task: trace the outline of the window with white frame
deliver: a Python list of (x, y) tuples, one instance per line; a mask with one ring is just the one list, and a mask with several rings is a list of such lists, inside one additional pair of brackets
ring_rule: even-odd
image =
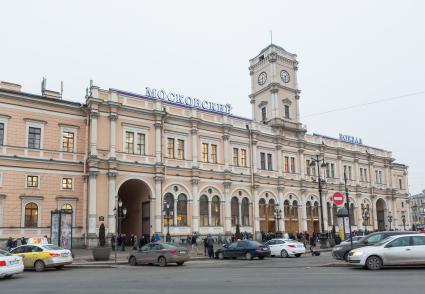
[(239, 166), (239, 148), (233, 148), (233, 165), (235, 166)]
[(266, 106), (263, 106), (261, 109), (261, 119), (263, 122), (267, 120), (267, 110)]
[(241, 166), (246, 167), (247, 165), (247, 150), (242, 148), (241, 151)]
[(296, 172), (295, 161), (295, 157), (293, 156), (284, 156), (284, 172), (287, 173), (294, 173)]
[(211, 144), (211, 162), (213, 163), (217, 163), (217, 145), (215, 144)]
[(375, 180), (377, 184), (382, 184), (383, 182), (383, 178), (382, 171), (380, 170), (375, 170)]
[(39, 176), (35, 175), (27, 175), (26, 178), (26, 187), (29, 188), (39, 188)]
[(167, 140), (167, 154), (168, 158), (183, 160), (185, 159), (185, 140), (183, 139), (176, 138), (172, 137), (168, 137)]
[(62, 179), (62, 189), (65, 190), (72, 190), (73, 188), (73, 178), (67, 177), (63, 178)]
[(260, 152), (260, 168), (263, 170), (267, 169), (266, 168), (266, 153), (262, 152)]
[(335, 178), (335, 164), (333, 163), (327, 163), (326, 168), (326, 177), (329, 178)]
[(344, 173), (347, 179), (348, 180), (352, 180), (352, 166), (348, 165), (344, 165)]
[(288, 105), (284, 105), (284, 117), (288, 119), (290, 118), (290, 106)]
[(75, 136), (74, 132), (68, 131), (64, 131), (62, 135), (62, 147), (63, 151), (68, 152), (74, 152), (74, 144), (75, 140), (74, 136)]
[(399, 182), (399, 189), (403, 189), (402, 180), (400, 177)]
[(273, 170), (272, 159), (272, 154), (270, 153), (260, 152), (260, 166), (262, 170), (268, 170), (272, 171)]
[(212, 143), (203, 142), (202, 145), (202, 160), (203, 162), (216, 163), (218, 162), (217, 145), (218, 144)]
[(0, 122), (0, 145), (4, 145), (4, 140), (5, 128), (5, 124), (2, 122)]
[(130, 154), (145, 155), (146, 153), (146, 134), (143, 132), (131, 129), (126, 129), (124, 133), (124, 152)]
[(366, 182), (368, 181), (367, 170), (367, 168), (363, 167), (361, 167), (360, 170), (360, 180)]
[(175, 157), (174, 148), (175, 150), (175, 139), (173, 138), (168, 138), (167, 141), (167, 152), (168, 158), (170, 158), (174, 159)]
[(185, 159), (185, 141), (182, 139), (177, 139), (177, 159), (181, 160)]
[(307, 176), (315, 176), (316, 174), (316, 165), (312, 165), (312, 161), (309, 159), (307, 159), (306, 162), (306, 172)]
[(41, 128), (39, 127), (34, 127), (30, 126), (28, 129), (28, 148), (35, 149), (41, 149)]

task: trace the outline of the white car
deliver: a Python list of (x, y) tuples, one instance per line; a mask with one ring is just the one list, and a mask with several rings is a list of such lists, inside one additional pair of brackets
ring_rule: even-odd
[(385, 266), (419, 265), (425, 265), (425, 234), (407, 234), (405, 235), (397, 235), (386, 238), (371, 246), (362, 247), (349, 252), (349, 263), (355, 266), (360, 266), (365, 267), (371, 270), (378, 270)]
[(10, 253), (6, 251), (0, 250), (0, 277), (2, 278), (4, 277), (9, 278), (16, 274), (22, 273), (24, 270), (24, 266), (23, 262), (22, 257), (16, 256), (11, 255)]
[(279, 256), (287, 258), (287, 257), (292, 256), (299, 257), (303, 254), (305, 254), (305, 248), (304, 244), (291, 239), (288, 239), (280, 238), (278, 239), (272, 239), (265, 243), (270, 249), (271, 253), (271, 256)]

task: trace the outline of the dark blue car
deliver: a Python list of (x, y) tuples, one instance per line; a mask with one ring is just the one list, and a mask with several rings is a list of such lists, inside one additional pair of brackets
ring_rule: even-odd
[(270, 251), (269, 247), (262, 244), (256, 241), (247, 240), (243, 240), (226, 245), (216, 251), (215, 254), (216, 258), (220, 259), (231, 258), (235, 259), (236, 258), (244, 258), (248, 260), (252, 260), (255, 257), (262, 259), (267, 256), (270, 256)]

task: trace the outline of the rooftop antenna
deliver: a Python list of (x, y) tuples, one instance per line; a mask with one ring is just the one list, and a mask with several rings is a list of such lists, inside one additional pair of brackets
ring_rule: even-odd
[(46, 89), (46, 79), (47, 78), (43, 77), (41, 85), (41, 88), (42, 96), (45, 91)]
[(60, 95), (61, 99), (63, 96), (63, 87), (64, 85), (62, 80), (61, 82), (61, 90)]
[(272, 30), (270, 30), (270, 42), (271, 46), (273, 43), (272, 36), (273, 38), (272, 34)]

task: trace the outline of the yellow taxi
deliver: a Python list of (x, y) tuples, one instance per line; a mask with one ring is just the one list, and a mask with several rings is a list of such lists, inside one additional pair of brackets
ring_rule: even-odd
[(28, 243), (28, 244), (19, 246), (11, 250), (11, 254), (22, 257), (25, 269), (35, 269), (35, 271), (39, 272), (43, 271), (47, 268), (53, 268), (60, 269), (67, 265), (71, 264), (73, 260), (72, 255), (70, 251), (57, 246), (52, 244), (47, 244), (43, 242), (37, 242), (31, 243), (31, 238)]

